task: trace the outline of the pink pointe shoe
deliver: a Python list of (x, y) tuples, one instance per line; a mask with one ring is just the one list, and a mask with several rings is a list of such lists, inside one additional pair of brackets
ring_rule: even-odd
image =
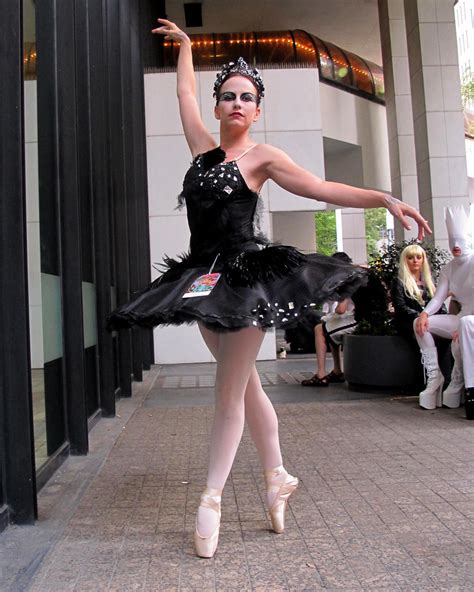
[(267, 490), (267, 494), (275, 494), (269, 510), (273, 531), (279, 534), (283, 532), (285, 527), (285, 514), (289, 498), (294, 493), (298, 486), (299, 482), (298, 478), (288, 474), (281, 464), (280, 466), (270, 470), (264, 471)]
[(221, 490), (210, 488), (206, 488), (201, 496), (200, 507), (205, 507), (214, 510), (218, 515), (217, 525), (213, 533), (206, 537), (199, 535), (197, 517), (196, 518), (196, 525), (194, 538), (196, 553), (199, 557), (206, 558), (212, 558), (215, 553), (217, 547), (220, 527), (221, 509)]

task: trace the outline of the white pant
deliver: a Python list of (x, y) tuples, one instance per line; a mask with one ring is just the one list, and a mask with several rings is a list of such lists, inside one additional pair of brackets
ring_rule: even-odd
[(460, 318), (459, 325), (459, 339), (461, 352), (463, 363), (464, 380), (466, 388), (474, 388), (474, 315), (467, 315)]
[(435, 346), (433, 335), (435, 335), (450, 339), (455, 331), (459, 331), (459, 339), (465, 384), (466, 388), (474, 388), (474, 315), (469, 315), (462, 317), (451, 315), (434, 315), (429, 317), (429, 330), (421, 337), (415, 332), (415, 336), (422, 351), (428, 348)]

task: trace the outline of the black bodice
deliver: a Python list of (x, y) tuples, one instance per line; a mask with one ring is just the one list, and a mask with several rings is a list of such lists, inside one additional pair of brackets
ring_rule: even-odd
[(218, 254), (224, 259), (239, 252), (253, 250), (265, 242), (260, 236), (256, 236), (254, 225), (257, 205), (259, 198), (258, 194), (250, 190), (242, 176), (236, 161), (225, 162), (225, 153), (218, 148), (210, 152), (195, 158), (186, 174), (180, 199), (186, 203), (188, 224), (191, 232), (190, 254), (193, 261), (208, 262), (215, 258)]

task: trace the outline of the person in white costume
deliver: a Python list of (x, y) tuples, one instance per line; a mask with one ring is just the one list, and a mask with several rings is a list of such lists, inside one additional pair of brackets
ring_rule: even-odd
[[(441, 271), (435, 295), (415, 321), (414, 325), (415, 333), (422, 355), (422, 359), (427, 375), (426, 389), (420, 393), (419, 403), (422, 408), (433, 409), (442, 404), (451, 408), (459, 407), (464, 388), (467, 390), (465, 399), (466, 415), (467, 419), (474, 419), (474, 253), (472, 249), (472, 239), (469, 215), (465, 208), (459, 206), (446, 208), (445, 217), (449, 240), (449, 245), (453, 258)], [(454, 365), (449, 385), (442, 395), (444, 378), (439, 368), (436, 349), (432, 335), (436, 335), (453, 339), (452, 346)], [(452, 296), (461, 306), (460, 314), (438, 315), (434, 314), (448, 296)]]

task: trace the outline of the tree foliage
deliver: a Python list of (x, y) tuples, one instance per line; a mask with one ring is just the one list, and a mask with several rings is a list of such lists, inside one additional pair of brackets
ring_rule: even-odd
[(382, 237), (386, 229), (386, 209), (384, 208), (365, 209), (365, 221), (366, 233), (367, 253), (368, 257), (372, 253), (376, 251), (377, 243)]
[(461, 94), (463, 106), (466, 107), (470, 102), (474, 102), (474, 76), (469, 69), (465, 74), (462, 81), (461, 86)]
[(315, 214), (315, 221), (316, 243), (318, 253), (330, 256), (337, 250), (337, 242), (336, 219), (335, 211), (322, 211)]

